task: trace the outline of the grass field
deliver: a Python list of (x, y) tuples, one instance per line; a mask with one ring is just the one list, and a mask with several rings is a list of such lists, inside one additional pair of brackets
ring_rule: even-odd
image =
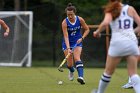
[[(49, 67), (36, 67), (26, 68), (8, 67), (0, 67), (0, 93), (90, 93), (93, 88), (97, 88), (98, 82), (103, 71), (103, 69), (95, 68), (85, 68), (85, 79), (86, 83), (85, 85), (81, 85), (76, 81), (77, 77), (77, 71), (75, 74), (75, 80), (73, 81), (69, 81), (68, 78), (68, 70), (66, 69), (65, 68), (63, 73), (58, 71), (57, 68)], [(122, 89), (121, 86), (127, 82), (127, 73), (126, 69), (117, 69), (113, 76), (110, 84), (105, 93), (134, 93), (133, 89)], [(61, 80), (63, 81), (63, 85), (59, 85), (57, 84), (59, 80)], [(140, 68), (139, 71), (140, 73)]]

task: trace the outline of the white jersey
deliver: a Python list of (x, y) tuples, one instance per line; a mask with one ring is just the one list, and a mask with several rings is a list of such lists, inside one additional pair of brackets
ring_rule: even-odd
[(112, 32), (112, 36), (111, 41), (122, 40), (120, 41), (125, 40), (133, 40), (137, 42), (137, 39), (134, 32), (133, 27), (133, 18), (128, 15), (128, 9), (129, 5), (123, 5), (120, 15), (120, 16), (110, 23), (110, 25)]
[(133, 29), (133, 18), (128, 15), (128, 9), (129, 5), (123, 5), (120, 15), (120, 16), (110, 23), (111, 31), (112, 29), (112, 34), (109, 50), (108, 54), (111, 56), (117, 57), (118, 56), (136, 55), (139, 55), (139, 52), (137, 39)]

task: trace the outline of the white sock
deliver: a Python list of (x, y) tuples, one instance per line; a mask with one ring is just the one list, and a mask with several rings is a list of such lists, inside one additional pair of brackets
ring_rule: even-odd
[(98, 92), (96, 93), (104, 93), (105, 90), (109, 83), (110, 82), (111, 76), (106, 74), (107, 73), (104, 73), (101, 78), (99, 84), (98, 88)]
[(133, 87), (136, 93), (140, 93), (140, 77), (136, 74), (132, 76), (131, 77), (131, 81), (133, 85)]
[(131, 81), (131, 78), (129, 76), (128, 83), (132, 82)]

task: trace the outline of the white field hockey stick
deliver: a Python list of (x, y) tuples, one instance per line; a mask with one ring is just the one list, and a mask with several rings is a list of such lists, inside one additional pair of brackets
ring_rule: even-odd
[[(63, 60), (59, 66), (58, 69), (60, 72), (63, 72), (62, 66), (64, 65), (71, 54), (71, 53), (68, 53), (67, 55)], [(72, 47), (72, 54), (77, 45), (77, 42), (74, 46), (75, 47)]]
[[(111, 34), (104, 34), (104, 33), (101, 33), (99, 34), (99, 37), (97, 37), (97, 38), (100, 38), (100, 37), (105, 36), (105, 37), (110, 37), (111, 36)], [(95, 38), (96, 38), (96, 37)]]
[(104, 36), (111, 36), (111, 34), (106, 34), (102, 33), (99, 35)]
[[(112, 34), (108, 34), (100, 33), (101, 38), (103, 36), (110, 37), (111, 35)], [(140, 35), (136, 34), (136, 37), (139, 38), (140, 38)]]

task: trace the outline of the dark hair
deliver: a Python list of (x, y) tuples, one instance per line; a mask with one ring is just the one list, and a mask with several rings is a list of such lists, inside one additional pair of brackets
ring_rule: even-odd
[(113, 20), (114, 20), (120, 15), (121, 9), (121, 5), (120, 4), (121, 0), (109, 0), (109, 2), (105, 7), (104, 12), (107, 13), (111, 13)]
[(68, 3), (67, 7), (65, 8), (65, 12), (70, 11), (74, 11), (75, 14), (76, 12), (76, 7), (71, 4), (73, 3)]

